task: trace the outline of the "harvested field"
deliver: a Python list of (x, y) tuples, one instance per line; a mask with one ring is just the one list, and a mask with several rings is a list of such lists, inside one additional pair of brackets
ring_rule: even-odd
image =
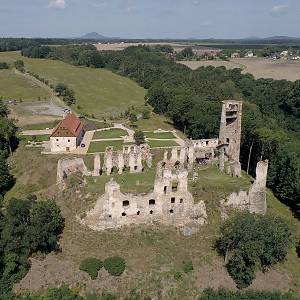
[(244, 74), (249, 73), (253, 74), (256, 79), (261, 78), (271, 78), (279, 80), (285, 79), (287, 80), (294, 81), (300, 79), (300, 61), (277, 60), (277, 61), (267, 59), (259, 58), (238, 58), (236, 59), (232, 59), (229, 61), (185, 61), (179, 62), (194, 70), (202, 66), (212, 66), (216, 67), (220, 66), (224, 66), (229, 69), (239, 68), (243, 69), (242, 73)]
[(165, 45), (169, 45), (175, 48), (176, 49), (174, 50), (179, 49), (179, 51), (183, 50), (184, 48), (188, 46), (189, 45), (174, 43), (163, 42), (165, 43), (119, 43), (99, 44), (95, 44), (96, 48), (100, 51), (121, 51), (131, 46), (139, 46), (144, 45), (148, 46)]

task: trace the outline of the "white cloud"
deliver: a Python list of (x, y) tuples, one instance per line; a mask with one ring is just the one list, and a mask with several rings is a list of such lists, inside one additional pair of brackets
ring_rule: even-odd
[(288, 8), (289, 8), (288, 5), (276, 5), (272, 7), (271, 12), (277, 14), (278, 14), (282, 13), (287, 12)]
[(65, 0), (50, 0), (49, 3), (49, 8), (65, 9), (64, 8), (66, 7), (66, 3)]

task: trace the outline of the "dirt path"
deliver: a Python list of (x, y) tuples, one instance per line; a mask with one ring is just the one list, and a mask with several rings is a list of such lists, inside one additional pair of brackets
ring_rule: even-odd
[(53, 129), (47, 129), (43, 130), (26, 130), (22, 131), (22, 133), (21, 134), (25, 136), (29, 136), (44, 135), (52, 134)]

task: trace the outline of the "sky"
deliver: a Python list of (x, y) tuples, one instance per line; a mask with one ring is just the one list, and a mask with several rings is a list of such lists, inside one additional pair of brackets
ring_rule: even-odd
[(126, 38), (231, 38), (262, 37), (283, 35), (300, 37), (300, 0), (281, 0), (277, 1), (271, 0), (0, 0), (0, 37), (78, 37), (89, 32), (97, 32), (106, 36)]

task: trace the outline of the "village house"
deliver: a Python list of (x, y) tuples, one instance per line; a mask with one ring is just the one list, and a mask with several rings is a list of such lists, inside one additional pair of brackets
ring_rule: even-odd
[(51, 152), (69, 152), (75, 150), (80, 144), (83, 138), (84, 134), (84, 124), (80, 120), (74, 113), (70, 112), (65, 117), (54, 129), (50, 138), (50, 146)]

